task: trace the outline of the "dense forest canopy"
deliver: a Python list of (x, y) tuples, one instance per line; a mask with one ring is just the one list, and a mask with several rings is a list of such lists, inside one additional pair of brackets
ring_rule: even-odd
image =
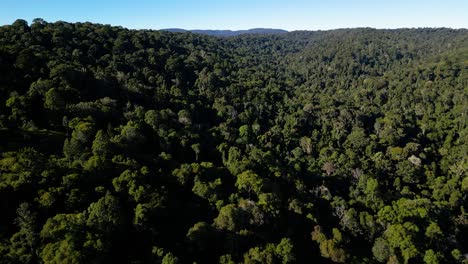
[(369, 28), (322, 31), (298, 31), (275, 35), (246, 35), (224, 38), (196, 34), (146, 30), (135, 30), (89, 23), (48, 22), (36, 18), (31, 25), (21, 19), (0, 29), (0, 263), (373, 263), (467, 263), (468, 128), (468, 30), (439, 28), (379, 30)]
[(276, 34), (287, 33), (288, 31), (280, 29), (264, 28), (256, 28), (245, 30), (203, 30), (197, 29), (193, 30), (189, 30), (178, 28), (169, 28), (165, 29), (160, 29), (164, 31), (175, 32), (183, 33), (181, 32), (188, 32), (207, 35), (223, 37), (227, 37), (240, 35), (247, 34)]

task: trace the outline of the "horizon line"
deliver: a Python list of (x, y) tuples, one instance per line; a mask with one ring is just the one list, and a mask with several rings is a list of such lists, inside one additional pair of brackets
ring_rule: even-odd
[[(437, 26), (427, 26), (421, 25), (415, 26), (393, 27), (381, 27), (365, 26), (343, 27), (322, 28), (310, 29), (288, 29), (275, 27), (271, 27), (255, 26), (248, 28), (237, 29), (229, 28), (231, 29), (223, 28), (199, 28), (189, 29), (182, 27), (160, 27), (162, 28), (154, 27), (134, 27), (122, 25), (107, 23), (88, 21), (70, 21), (62, 20), (48, 21), (44, 19), (43, 20), (44, 22), (53, 24), (54, 23), (63, 22), (72, 24), (79, 23), (89, 23), (99, 25), (109, 25), (113, 27), (121, 27), (130, 30), (163, 30), (176, 29), (181, 30), (192, 31), (201, 30), (206, 31), (210, 30), (215, 31), (240, 31), (256, 29), (264, 29), (283, 30), (288, 32), (301, 31), (326, 31), (346, 29), (366, 29), (387, 30), (410, 29), (436, 29), (440, 28), (458, 30), (468, 29), (468, 27), (455, 27), (439, 25)], [(0, 25), (0, 27), (12, 25), (15, 21), (20, 20), (28, 21), (28, 25), (32, 25), (34, 19), (41, 19), (43, 18), (35, 18), (30, 21), (22, 18), (18, 18), (9, 24)]]

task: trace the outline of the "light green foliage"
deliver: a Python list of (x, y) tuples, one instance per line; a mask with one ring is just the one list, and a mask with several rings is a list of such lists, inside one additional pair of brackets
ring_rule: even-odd
[(277, 245), (270, 243), (263, 247), (259, 247), (251, 248), (248, 252), (244, 254), (244, 259), (243, 263), (247, 264), (248, 263), (270, 263), (281, 263), (285, 264), (290, 263), (294, 263), (295, 260), (294, 249), (293, 245), (291, 244), (291, 240), (287, 238), (283, 238)]
[(116, 137), (115, 141), (125, 145), (133, 147), (133, 148), (143, 143), (144, 143), (145, 139), (144, 135), (141, 132), (141, 126), (133, 121), (129, 121), (128, 123), (120, 128), (120, 133), (121, 134)]
[(45, 262), (56, 263), (61, 263), (65, 262), (70, 263), (81, 263), (82, 253), (80, 252), (81, 244), (84, 238), (82, 232), (85, 222), (82, 214), (59, 214), (51, 218), (49, 218), (40, 233), (41, 238), (49, 242), (42, 250), (39, 257)]
[(47, 244), (42, 251), (40, 255), (41, 260), (45, 263), (54, 263), (52, 264), (66, 263), (77, 264), (82, 263), (82, 255), (80, 251), (78, 251), (77, 246), (73, 241), (71, 237), (68, 237), (60, 242), (52, 243)]
[(144, 118), (145, 123), (149, 125), (153, 130), (157, 131), (159, 127), (158, 128), (160, 120), (160, 118), (157, 111), (155, 110), (148, 110), (145, 114), (145, 120)]
[(432, 221), (426, 229), (425, 233), (426, 237), (432, 240), (440, 240), (443, 235), (443, 233), (438, 224)]
[(109, 155), (111, 151), (110, 148), (110, 142), (108, 137), (104, 131), (103, 130), (99, 130), (96, 135), (94, 140), (92, 144), (92, 151), (93, 155), (100, 157), (105, 158)]
[(54, 88), (50, 88), (45, 94), (44, 107), (51, 110), (60, 110), (64, 108), (65, 106), (65, 101), (62, 97), (62, 96), (58, 90)]
[(183, 185), (187, 185), (189, 181), (190, 182), (194, 180), (191, 177), (193, 176), (192, 172), (193, 174), (192, 166), (189, 164), (181, 164), (180, 168), (177, 168), (173, 170), (172, 175), (176, 177), (178, 182)]
[(17, 152), (4, 153), (0, 154), (0, 190), (7, 188), (20, 189), (32, 184), (36, 181), (39, 181), (40, 171), (44, 164), (45, 160), (42, 154), (31, 148), (24, 148)]
[(412, 223), (406, 222), (403, 224), (390, 225), (387, 229), (384, 234), (389, 246), (394, 249), (399, 249), (398, 253), (402, 255), (405, 263), (407, 263), (413, 258), (417, 256), (419, 252), (414, 243), (414, 237), (415, 233), (419, 231), (418, 227)]
[(258, 175), (254, 172), (250, 170), (247, 170), (238, 175), (237, 174), (236, 186), (240, 191), (244, 191), (248, 193), (251, 193), (260, 194), (264, 186), (264, 180)]
[(27, 113), (25, 110), (25, 108), (27, 104), (26, 98), (27, 97), (18, 95), (16, 92), (12, 92), (12, 93), (9, 98), (5, 101), (5, 106), (6, 106), (11, 109), (11, 114), (9, 117), (10, 120), (25, 121), (27, 117)]
[(408, 219), (425, 219), (429, 213), (430, 207), (430, 201), (424, 198), (411, 200), (404, 198), (397, 200), (392, 206), (386, 206), (378, 212), (378, 216), (380, 221), (385, 221), (393, 223), (402, 223)]
[(390, 256), (391, 250), (388, 244), (385, 239), (381, 238), (377, 238), (374, 243), (373, 247), (372, 248), (372, 252), (374, 256), (377, 260), (378, 261), (382, 263), (386, 262)]
[(459, 249), (453, 249), (451, 252), (451, 254), (454, 260), (459, 262), (462, 263), (465, 259), (463, 255)]
[(462, 190), (466, 192), (467, 190), (468, 192), (468, 176), (467, 176), (463, 178), (462, 183)]
[(228, 204), (221, 208), (218, 215), (214, 220), (214, 226), (218, 229), (232, 231), (238, 230), (242, 228), (241, 223), (241, 222), (243, 215), (243, 211), (239, 209), (236, 205), (232, 204)]
[(280, 216), (281, 210), (280, 212), (281, 206), (281, 199), (278, 194), (270, 193), (262, 193), (258, 196), (259, 202), (258, 200), (258, 205), (266, 212), (272, 217), (276, 217)]
[(212, 182), (210, 182), (206, 183), (202, 181), (197, 177), (195, 177), (194, 184), (192, 191), (195, 194), (213, 203), (214, 203), (219, 200), (218, 194), (220, 187), (222, 183), (220, 178), (217, 179)]
[(439, 264), (441, 260), (441, 258), (440, 254), (435, 252), (431, 249), (430, 249), (426, 251), (423, 259), (425, 264)]
[(112, 180), (112, 184), (116, 192), (119, 192), (128, 194), (128, 197), (137, 202), (140, 202), (145, 196), (146, 191), (149, 187), (144, 182), (145, 176), (141, 171), (126, 170), (121, 173), (119, 177), (117, 177)]
[(319, 245), (320, 251), (322, 256), (330, 259), (334, 262), (345, 263), (347, 258), (347, 255), (344, 249), (340, 247), (343, 239), (341, 233), (338, 229), (334, 228), (332, 230), (332, 238), (328, 239), (326, 235), (323, 232), (321, 226), (315, 226), (313, 231), (311, 235), (312, 235), (312, 240), (316, 241)]
[(280, 242), (280, 243), (276, 245), (275, 251), (277, 255), (281, 257), (282, 261), (283, 264), (290, 263), (294, 263), (296, 260), (294, 250), (294, 245), (293, 245), (291, 240), (287, 238), (283, 238)]
[(361, 154), (366, 146), (370, 143), (367, 136), (363, 128), (359, 127), (353, 127), (352, 131), (348, 136), (344, 144), (348, 149), (352, 149), (353, 151), (349, 153), (352, 153), (357, 154)]
[(239, 131), (239, 136), (240, 142), (244, 143), (248, 143), (249, 141), (249, 137), (251, 132), (249, 131), (251, 130), (249, 126), (247, 125), (243, 125), (238, 129)]
[(86, 223), (88, 226), (96, 228), (105, 232), (109, 232), (118, 227), (121, 220), (120, 210), (120, 206), (117, 198), (108, 193), (96, 202), (91, 204), (90, 205), (87, 211), (87, 218)]
[(179, 259), (171, 253), (170, 252), (166, 254), (163, 258), (161, 262), (161, 264), (176, 264), (180, 263)]
[(219, 264), (235, 264), (236, 262), (232, 260), (232, 256), (228, 254), (229, 255), (224, 255), (220, 256), (219, 260)]
[(219, 210), (219, 214), (214, 220), (213, 226), (221, 230), (225, 230), (242, 233), (243, 231), (257, 228), (265, 224), (266, 220), (266, 215), (264, 211), (256, 203), (251, 200), (240, 200), (238, 205), (233, 204), (229, 204), (224, 206)]
[(235, 147), (230, 147), (228, 151), (228, 159), (223, 161), (225, 165), (233, 175), (237, 175), (245, 171), (245, 170), (249, 163), (242, 154), (239, 148)]
[(89, 120), (83, 120), (76, 118), (69, 122), (69, 127), (73, 129), (70, 139), (66, 139), (63, 147), (63, 151), (66, 158), (70, 160), (74, 160), (76, 159), (80, 160), (89, 155), (91, 151), (91, 141), (95, 135), (93, 122)]
[(312, 143), (312, 139), (304, 136), (305, 137), (301, 137), (299, 141), (299, 144), (304, 152), (308, 154), (311, 154), (313, 149)]

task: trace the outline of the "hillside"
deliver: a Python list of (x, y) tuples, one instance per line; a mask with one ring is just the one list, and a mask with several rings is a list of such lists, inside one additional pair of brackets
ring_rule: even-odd
[(146, 30), (135, 30), (89, 23), (46, 22), (40, 19), (29, 25), (23, 19), (0, 28), (0, 208), (0, 263), (308, 263), (467, 263), (463, 255), (468, 253), (467, 204), (468, 30), (440, 28), (381, 30), (366, 28), (323, 31), (298, 31), (281, 34), (250, 34), (221, 38), (199, 34)]
[(161, 29), (161, 31), (165, 31), (177, 33), (189, 32), (193, 33), (213, 36), (224, 37), (236, 36), (246, 34), (280, 34), (287, 33), (288, 31), (280, 29), (260, 28), (256, 28), (245, 30), (198, 30), (196, 29), (192, 30), (188, 30), (177, 28), (169, 28), (167, 29)]

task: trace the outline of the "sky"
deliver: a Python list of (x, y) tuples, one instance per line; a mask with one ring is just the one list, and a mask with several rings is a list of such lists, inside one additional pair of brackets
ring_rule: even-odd
[(2, 0), (0, 10), (0, 25), (10, 24), (19, 18), (30, 22), (35, 18), (41, 18), (48, 22), (54, 22), (60, 20), (70, 22), (90, 22), (120, 26), (133, 29), (154, 29), (173, 28), (196, 29), (229, 29), (234, 30), (254, 28), (279, 28), (289, 30), (323, 30), (341, 28), (368, 27), (379, 28), (445, 27), (456, 28), (468, 28), (468, 0), (316, 0), (192, 0), (34, 0)]

